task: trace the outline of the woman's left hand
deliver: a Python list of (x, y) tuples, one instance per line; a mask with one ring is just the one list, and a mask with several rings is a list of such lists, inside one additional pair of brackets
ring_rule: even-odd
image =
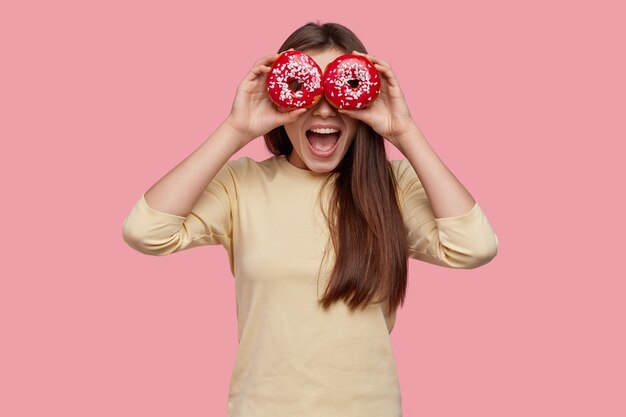
[(355, 51), (352, 54), (364, 56), (371, 61), (379, 72), (381, 77), (381, 90), (379, 95), (375, 101), (365, 109), (353, 110), (337, 110), (341, 113), (349, 116), (357, 120), (362, 121), (370, 126), (379, 134), (384, 138), (388, 140), (402, 152), (402, 145), (399, 140), (407, 133), (416, 127), (411, 115), (396, 77), (392, 70), (390, 65), (381, 59), (373, 56)]

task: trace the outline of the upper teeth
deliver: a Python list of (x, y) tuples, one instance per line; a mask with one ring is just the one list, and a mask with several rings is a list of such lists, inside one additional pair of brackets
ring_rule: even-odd
[(316, 129), (311, 129), (312, 132), (320, 134), (328, 134), (340, 132), (339, 131), (338, 129), (330, 128), (314, 128)]

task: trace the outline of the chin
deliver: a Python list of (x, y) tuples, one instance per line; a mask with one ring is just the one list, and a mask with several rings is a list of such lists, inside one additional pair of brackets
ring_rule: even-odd
[(307, 168), (313, 172), (320, 173), (327, 173), (332, 171), (338, 166), (340, 161), (324, 161), (320, 162), (316, 161), (306, 161)]
[(332, 150), (332, 154), (328, 156), (322, 157), (314, 154), (311, 150), (310, 145), (308, 143), (302, 144), (306, 147), (300, 155), (302, 162), (307, 166), (305, 168), (317, 173), (327, 173), (333, 171), (340, 163), (345, 155), (346, 151), (345, 144), (340, 142), (336, 143), (336, 149)]

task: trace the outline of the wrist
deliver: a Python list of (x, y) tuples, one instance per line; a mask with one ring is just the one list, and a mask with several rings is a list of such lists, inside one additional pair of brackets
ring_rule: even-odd
[(232, 116), (228, 116), (222, 123), (220, 127), (228, 134), (237, 145), (237, 151), (239, 150), (249, 143), (254, 138), (236, 123), (232, 118)]
[(389, 139), (404, 155), (404, 150), (405, 146), (423, 137), (423, 136), (418, 126), (411, 120), (408, 125), (395, 135), (391, 136)]

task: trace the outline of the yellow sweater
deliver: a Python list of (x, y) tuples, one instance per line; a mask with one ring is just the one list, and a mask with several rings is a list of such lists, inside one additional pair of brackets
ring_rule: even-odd
[[(229, 257), (231, 270), (235, 279), (239, 345), (231, 380), (227, 407), (229, 417), (401, 417), (401, 400), (395, 364), (389, 335), (395, 323), (395, 313), (387, 316), (384, 304), (371, 304), (368, 308), (351, 313), (343, 302), (336, 303), (326, 312), (318, 305), (333, 264), (332, 249), (322, 266), (321, 261), (325, 248), (330, 244), (327, 225), (317, 200), (321, 183), (327, 175), (297, 168), (288, 162), (285, 156), (274, 156), (261, 162), (245, 157), (227, 162), (203, 193), (188, 217), (183, 217), (158, 211), (148, 206), (142, 194), (123, 224), (123, 239), (133, 248), (145, 254), (164, 255), (202, 245), (223, 244)], [(423, 188), (409, 161), (391, 161), (397, 179), (400, 205), (408, 233), (410, 258), (452, 268), (474, 268), (489, 262), (497, 253), (497, 238), (479, 204), (462, 216), (435, 219)], [(328, 204), (326, 194), (319, 203)]]

